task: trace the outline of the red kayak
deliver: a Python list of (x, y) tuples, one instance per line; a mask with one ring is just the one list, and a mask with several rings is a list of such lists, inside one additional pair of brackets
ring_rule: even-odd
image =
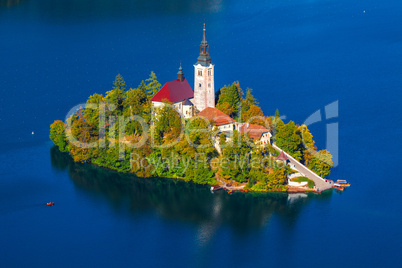
[(45, 204), (48, 206), (53, 206), (54, 204), (54, 202), (49, 202)]

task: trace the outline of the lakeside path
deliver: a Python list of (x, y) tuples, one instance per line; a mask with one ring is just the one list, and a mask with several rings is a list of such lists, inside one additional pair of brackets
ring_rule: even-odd
[(315, 185), (315, 190), (319, 191), (323, 191), (329, 189), (333, 187), (333, 183), (332, 180), (326, 179), (324, 179), (315, 173), (299, 162), (287, 153), (281, 149), (275, 144), (271, 144), (276, 150), (283, 151), (284, 153), (287, 157), (296, 170), (304, 176), (313, 181), (314, 181)]

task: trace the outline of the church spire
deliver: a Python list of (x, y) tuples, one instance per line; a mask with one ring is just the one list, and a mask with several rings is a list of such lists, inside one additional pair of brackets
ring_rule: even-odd
[(195, 64), (200, 64), (203, 66), (209, 66), (211, 63), (211, 58), (209, 55), (209, 47), (208, 43), (206, 39), (206, 31), (205, 24), (204, 22), (203, 33), (203, 38), (200, 47), (200, 54), (198, 58), (197, 59), (197, 63)]
[(181, 61), (180, 63), (179, 72), (177, 74), (177, 79), (181, 81), (179, 82), (183, 82), (184, 80), (184, 74), (182, 70), (183, 70), (181, 65)]
[(202, 43), (207, 43), (206, 37), (206, 33), (205, 22), (203, 25), (203, 38)]

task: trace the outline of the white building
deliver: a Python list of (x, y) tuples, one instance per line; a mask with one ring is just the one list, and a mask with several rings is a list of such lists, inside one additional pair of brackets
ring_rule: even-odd
[(214, 64), (212, 64), (211, 59), (209, 55), (209, 47), (208, 43), (206, 39), (206, 33), (205, 24), (204, 22), (203, 34), (203, 38), (200, 47), (200, 53), (197, 62), (194, 66), (194, 104), (198, 111), (202, 111), (208, 107), (215, 107), (215, 99), (214, 76)]
[(206, 34), (205, 25), (204, 23), (203, 38), (200, 47), (200, 54), (194, 67), (194, 92), (191, 88), (185, 77), (181, 66), (177, 75), (177, 79), (166, 83), (155, 95), (151, 100), (154, 109), (160, 107), (167, 101), (173, 104), (178, 112), (185, 118), (191, 118), (195, 112), (195, 106), (198, 111), (202, 111), (207, 107), (215, 107), (214, 69), (214, 65), (211, 63), (211, 59), (209, 55), (209, 46), (206, 40)]
[(151, 99), (152, 104), (153, 108), (158, 108), (164, 105), (164, 102), (170, 102), (180, 114), (185, 118), (189, 118), (193, 116), (194, 110), (193, 99), (194, 93), (185, 77), (180, 65), (179, 71), (177, 75), (178, 79), (165, 83), (164, 85)]

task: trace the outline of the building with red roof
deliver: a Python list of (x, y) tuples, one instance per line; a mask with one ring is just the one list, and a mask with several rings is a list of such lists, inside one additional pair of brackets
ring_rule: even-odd
[(224, 132), (227, 136), (231, 136), (232, 131), (237, 130), (241, 133), (246, 135), (253, 140), (262, 144), (266, 144), (270, 143), (271, 133), (264, 127), (257, 125), (245, 123), (239, 123), (219, 110), (215, 108), (214, 66), (209, 55), (209, 45), (206, 38), (206, 31), (204, 23), (203, 36), (200, 46), (200, 53), (194, 66), (194, 92), (184, 75), (181, 65), (177, 74), (177, 79), (166, 83), (163, 86), (151, 99), (153, 107), (156, 108), (163, 106), (165, 102), (171, 103), (180, 114), (187, 119), (192, 117), (196, 111), (200, 111), (197, 116), (204, 118), (217, 126), (220, 132)]
[(196, 115), (203, 118), (204, 118), (215, 123), (219, 130), (223, 132), (227, 132), (232, 131), (235, 129), (236, 125), (236, 121), (216, 108), (210, 107), (208, 107), (203, 110)]
[(173, 104), (177, 111), (186, 118), (190, 118), (193, 114), (193, 106), (194, 106), (192, 101), (194, 97), (194, 93), (188, 82), (184, 76), (181, 65), (179, 71), (177, 75), (178, 79), (165, 83), (164, 85), (151, 99), (152, 104), (154, 108), (161, 107), (165, 102), (169, 102)]
[(209, 45), (206, 39), (206, 33), (205, 24), (204, 22), (203, 37), (200, 46), (200, 53), (197, 59), (197, 62), (194, 66), (194, 92), (193, 90), (184, 76), (181, 65), (179, 70), (177, 79), (166, 83), (164, 85), (151, 99), (152, 104), (154, 108), (161, 107), (166, 102), (171, 102), (179, 113), (186, 118), (191, 118), (194, 114), (195, 110), (201, 111), (208, 107), (215, 107), (214, 67), (214, 63), (213, 65), (209, 53)]
[(270, 143), (271, 134), (268, 129), (262, 126), (253, 124), (246, 123), (241, 125), (239, 128), (239, 132), (246, 135), (253, 140), (258, 141), (262, 144), (266, 144)]
[(282, 150), (276, 160), (279, 161), (284, 161), (284, 162), (288, 161), (288, 158)]

